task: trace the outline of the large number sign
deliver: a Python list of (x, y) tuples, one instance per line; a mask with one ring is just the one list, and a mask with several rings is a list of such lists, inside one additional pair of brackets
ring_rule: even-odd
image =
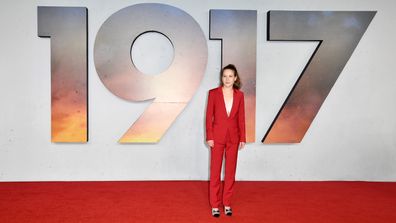
[(263, 143), (299, 143), (302, 139), (331, 89), (357, 45), (375, 14), (375, 12), (358, 12), (310, 11), (270, 11), (268, 17), (269, 31), (268, 40), (287, 41), (313, 41), (318, 42), (316, 49), (304, 69), (275, 119), (270, 128), (263, 139)]
[[(200, 84), (206, 69), (208, 50), (205, 36), (199, 25), (189, 14), (178, 8), (164, 4), (147, 3), (130, 6), (120, 10), (109, 17), (102, 25), (96, 36), (94, 47), (94, 61), (97, 72), (102, 82), (111, 93), (128, 101), (153, 100), (149, 107), (132, 125), (120, 139), (119, 143), (149, 143), (158, 142), (191, 99)], [(268, 41), (317, 41), (318, 45), (316, 49), (263, 139), (263, 143), (297, 143), (301, 141), (314, 118), (368, 26), (376, 12), (366, 11), (339, 12), (335, 11), (269, 11), (268, 16)], [(38, 36), (51, 38), (51, 115), (52, 142), (84, 142), (88, 141), (87, 92), (87, 7), (38, 7)], [(256, 79), (257, 10), (219, 10), (210, 10), (210, 40), (221, 40), (222, 64), (234, 63), (241, 74), (245, 94), (247, 142), (255, 142)], [(174, 49), (174, 58), (170, 66), (160, 74), (152, 76), (143, 74), (132, 62), (130, 52), (135, 40), (141, 35), (148, 32), (154, 32), (162, 34), (171, 42)]]
[(53, 142), (86, 142), (88, 138), (87, 126), (88, 122), (87, 111), (88, 107), (87, 102), (88, 95), (87, 88), (87, 22), (87, 8), (48, 7), (38, 7), (38, 35), (41, 37), (51, 37), (51, 106), (52, 110), (51, 115), (51, 132)]
[[(139, 4), (124, 8), (110, 16), (102, 25), (96, 37), (94, 51), (94, 59), (97, 72), (104, 85), (114, 94), (126, 100), (135, 101), (154, 99), (152, 103), (139, 118), (121, 138), (119, 142), (158, 142), (162, 136), (191, 99), (198, 88), (205, 72), (208, 53), (206, 39), (199, 25), (190, 15), (179, 9), (171, 6), (160, 4)], [(130, 51), (132, 43), (144, 32), (158, 32), (166, 36), (171, 42), (174, 48), (174, 59), (169, 68), (160, 74), (156, 75), (146, 75), (140, 72), (131, 61)]]
[(246, 138), (247, 142), (255, 142), (255, 127), (256, 95), (256, 66), (257, 20), (257, 12), (252, 10), (210, 10), (210, 40), (221, 40), (222, 51), (222, 65), (232, 64), (236, 65), (238, 71), (241, 75), (243, 85), (242, 87), (245, 97), (245, 107), (246, 115), (245, 119), (246, 125)]

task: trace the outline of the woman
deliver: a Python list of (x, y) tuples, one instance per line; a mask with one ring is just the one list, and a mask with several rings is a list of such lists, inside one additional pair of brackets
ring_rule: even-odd
[[(225, 215), (232, 216), (231, 200), (235, 178), (238, 148), (242, 149), (246, 143), (245, 129), (244, 94), (240, 91), (241, 83), (236, 67), (230, 63), (222, 69), (220, 74), (221, 84), (220, 86), (209, 91), (207, 108), (206, 113), (206, 140), (208, 145), (211, 149), (210, 178), (209, 198), (212, 209), (212, 214), (215, 218), (220, 216), (220, 205), (222, 200), (224, 207)], [(222, 164), (224, 152), (225, 152), (225, 170), (223, 194), (222, 199), (220, 195), (221, 179), (220, 181)]]

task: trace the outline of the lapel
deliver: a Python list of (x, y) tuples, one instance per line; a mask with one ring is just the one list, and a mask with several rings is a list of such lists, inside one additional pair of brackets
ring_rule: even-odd
[(231, 109), (230, 114), (228, 117), (225, 104), (224, 95), (222, 90), (222, 86), (221, 86), (219, 87), (218, 88), (219, 96), (221, 97), (222, 105), (223, 106), (221, 106), (224, 113), (225, 117), (230, 118), (232, 117), (234, 112), (235, 112), (235, 107), (237, 103), (236, 91), (237, 90), (233, 89), (233, 101)]

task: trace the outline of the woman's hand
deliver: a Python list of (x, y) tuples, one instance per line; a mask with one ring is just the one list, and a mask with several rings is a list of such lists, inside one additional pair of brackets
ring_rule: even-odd
[(208, 146), (213, 147), (214, 145), (214, 140), (208, 140), (207, 142)]
[(245, 145), (245, 142), (240, 142), (239, 145), (239, 149), (243, 149)]

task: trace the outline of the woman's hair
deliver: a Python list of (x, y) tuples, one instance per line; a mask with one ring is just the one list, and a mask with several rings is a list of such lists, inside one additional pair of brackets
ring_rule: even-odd
[(242, 85), (239, 75), (235, 66), (236, 65), (230, 64), (228, 64), (228, 65), (222, 68), (220, 74), (220, 82), (222, 87), (223, 85), (222, 78), (224, 70), (228, 69), (234, 71), (234, 74), (236, 77), (237, 78), (233, 85), (233, 88), (238, 89), (240, 89)]

